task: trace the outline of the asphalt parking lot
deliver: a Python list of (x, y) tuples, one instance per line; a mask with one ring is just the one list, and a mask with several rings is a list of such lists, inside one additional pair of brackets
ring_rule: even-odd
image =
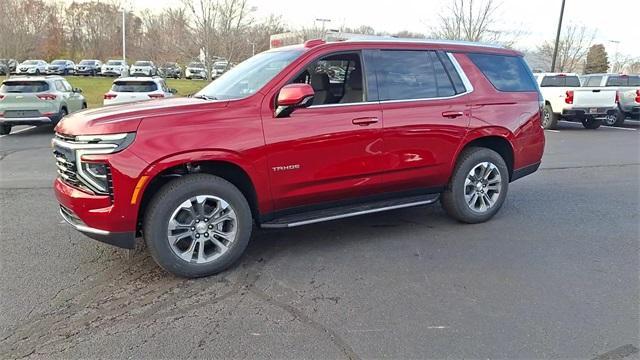
[(16, 128), (13, 134), (0, 138), (0, 238), (3, 249), (0, 253), (0, 358), (293, 358), (492, 358), (527, 359), (536, 358), (637, 359), (640, 342), (640, 122), (629, 121), (621, 128), (583, 129), (580, 124), (562, 123), (559, 131), (547, 131), (547, 147), (540, 172), (513, 183), (503, 210), (489, 223), (465, 226), (448, 219), (439, 206), (421, 207), (308, 226), (285, 231), (260, 231), (255, 235), (246, 255), (235, 268), (218, 276), (195, 280), (178, 279), (160, 270), (143, 250), (132, 255), (85, 238), (60, 220), (51, 185), (56, 172), (50, 151), (51, 128)]

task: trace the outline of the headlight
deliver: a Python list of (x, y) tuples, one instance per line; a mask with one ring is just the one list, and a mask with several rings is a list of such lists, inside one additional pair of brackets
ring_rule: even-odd
[(77, 136), (71, 139), (58, 137), (53, 139), (53, 146), (64, 148), (73, 153), (74, 160), (76, 167), (79, 179), (85, 185), (95, 192), (106, 194), (110, 193), (111, 172), (108, 164), (103, 162), (87, 161), (83, 160), (83, 156), (88, 155), (112, 154), (123, 150), (131, 144), (135, 138), (135, 133), (123, 133), (119, 134), (97, 135), (85, 135)]

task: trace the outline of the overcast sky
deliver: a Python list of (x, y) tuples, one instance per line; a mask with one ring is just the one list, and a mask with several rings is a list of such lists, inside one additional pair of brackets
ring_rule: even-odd
[[(379, 31), (397, 32), (403, 30), (428, 34), (432, 26), (437, 24), (438, 16), (452, 0), (395, 0), (391, 1), (361, 0), (249, 0), (251, 6), (257, 7), (256, 16), (263, 17), (272, 14), (281, 15), (286, 23), (294, 27), (312, 26), (315, 18), (324, 18), (331, 19), (328, 28), (338, 28), (342, 25), (353, 27), (368, 25)], [(596, 42), (603, 43), (612, 57), (616, 52), (616, 44), (608, 41), (620, 41), (617, 46), (619, 53), (640, 57), (640, 36), (638, 31), (640, 19), (640, 0), (566, 0), (564, 23), (583, 24), (596, 31)], [(512, 30), (519, 29), (525, 32), (516, 45), (520, 48), (534, 48), (545, 40), (550, 40), (554, 38), (561, 4), (561, 0), (496, 0), (500, 5), (499, 12), (501, 21), (498, 28)], [(179, 5), (181, 0), (127, 0), (138, 10), (146, 8), (156, 9)]]

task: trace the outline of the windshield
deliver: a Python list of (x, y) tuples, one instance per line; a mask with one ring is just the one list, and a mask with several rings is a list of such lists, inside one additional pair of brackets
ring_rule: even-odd
[(541, 82), (540, 87), (580, 87), (580, 82), (578, 76), (554, 75), (552, 76), (544, 76)]
[(236, 99), (245, 97), (253, 94), (259, 90), (268, 82), (302, 53), (301, 49), (296, 50), (276, 51), (267, 51), (254, 56), (244, 61), (225, 73), (218, 79), (208, 85), (196, 94), (196, 96), (202, 96), (214, 99)]
[(96, 62), (93, 60), (82, 60), (80, 63), (80, 65), (92, 65)]
[(22, 63), (25, 65), (37, 65), (39, 63), (38, 60), (26, 60), (26, 61)]
[(112, 60), (107, 62), (107, 65), (121, 65), (122, 63), (122, 61), (114, 60)]
[(177, 66), (177, 64), (175, 63), (165, 63), (163, 66), (163, 67), (168, 68), (178, 67)]
[(193, 62), (189, 64), (188, 67), (193, 68), (204, 68), (203, 64), (201, 63)]
[(138, 61), (133, 65), (138, 66), (151, 66), (151, 63), (147, 61)]
[(228, 63), (214, 63), (214, 68), (219, 69), (223, 69), (227, 67)]
[(5, 81), (0, 88), (0, 93), (34, 93), (43, 92), (49, 90), (49, 85), (44, 81), (31, 81), (28, 80), (24, 81)]
[(55, 65), (63, 65), (67, 62), (64, 60), (55, 60), (50, 64)]
[(151, 81), (116, 81), (113, 85), (111, 90), (115, 92), (151, 92), (157, 90), (158, 88), (156, 83)]

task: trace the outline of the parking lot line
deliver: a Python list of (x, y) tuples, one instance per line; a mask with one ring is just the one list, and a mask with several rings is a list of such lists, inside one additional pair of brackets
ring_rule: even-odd
[(29, 127), (15, 131), (9, 134), (5, 135), (0, 135), (0, 138), (10, 135), (20, 133), (34, 128), (37, 126), (29, 126)]
[(545, 131), (557, 133), (561, 132), (558, 130), (545, 129)]
[(612, 126), (604, 126), (606, 127), (602, 127), (605, 128), (615, 129), (622, 130), (633, 131), (637, 131), (637, 129), (631, 128), (616, 127)]

